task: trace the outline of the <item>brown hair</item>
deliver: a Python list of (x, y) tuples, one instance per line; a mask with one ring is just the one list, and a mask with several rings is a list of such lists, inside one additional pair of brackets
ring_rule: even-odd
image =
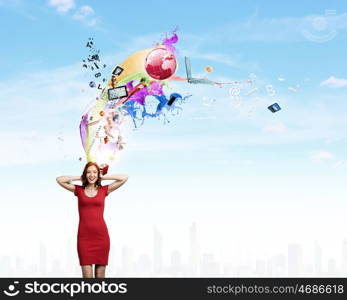
[(86, 177), (87, 171), (87, 169), (91, 166), (95, 166), (97, 168), (98, 172), (98, 178), (96, 182), (95, 183), (96, 187), (101, 186), (100, 170), (98, 164), (94, 162), (88, 162), (85, 166), (82, 174), (81, 177), (83, 187), (86, 187), (88, 184), (87, 175)]

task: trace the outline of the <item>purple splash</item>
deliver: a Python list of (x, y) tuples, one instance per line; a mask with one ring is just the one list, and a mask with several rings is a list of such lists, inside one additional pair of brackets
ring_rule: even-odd
[[(163, 95), (164, 94), (163, 89), (163, 85), (158, 81), (154, 81), (150, 83), (150, 89), (146, 86), (138, 91), (129, 98), (128, 101), (134, 101), (142, 105), (145, 105), (146, 100), (145, 102), (147, 96)], [(126, 85), (128, 92), (130, 92), (134, 89), (133, 85), (133, 81), (129, 81)]]
[(178, 39), (176, 32), (178, 30), (177, 26), (171, 33), (172, 34), (169, 38), (167, 34), (166, 33), (165, 37), (162, 42), (166, 49), (173, 53), (177, 52), (176, 51), (176, 48), (172, 45), (176, 43), (177, 43)]
[(163, 89), (163, 85), (158, 81), (153, 81), (152, 83), (151, 81), (150, 87), (150, 91), (149, 95), (153, 96), (156, 95), (162, 95), (164, 94)]
[(87, 113), (82, 116), (82, 117), (79, 128), (80, 128), (80, 134), (82, 142), (83, 148), (86, 149), (86, 141), (87, 135), (88, 117), (88, 113)]

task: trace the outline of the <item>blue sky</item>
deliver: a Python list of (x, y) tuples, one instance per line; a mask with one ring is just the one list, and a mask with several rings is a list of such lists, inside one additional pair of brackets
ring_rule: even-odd
[[(204, 76), (204, 66), (209, 65), (215, 69), (208, 77), (215, 81), (246, 80), (255, 79), (254, 87), (259, 91), (250, 97), (245, 96), (251, 87), (241, 85), (241, 107), (234, 106), (229, 91), (230, 86), (216, 87), (175, 83), (171, 86), (177, 92), (194, 95), (183, 106), (183, 112), (165, 125), (159, 120), (149, 120), (137, 131), (129, 133), (127, 146), (123, 151), (121, 161), (110, 169), (114, 172), (128, 173), (131, 179), (119, 194), (130, 207), (123, 207), (125, 213), (140, 208), (160, 224), (175, 222), (163, 211), (155, 212), (151, 206), (167, 205), (178, 211), (186, 207), (184, 219), (187, 224), (197, 219), (208, 228), (208, 211), (219, 206), (225, 212), (231, 210), (241, 215), (246, 207), (262, 203), (262, 216), (289, 219), (302, 211), (301, 225), (305, 224), (313, 206), (317, 213), (313, 222), (319, 223), (318, 216), (330, 211), (329, 220), (346, 225), (341, 211), (346, 209), (344, 184), (347, 162), (346, 148), (347, 122), (345, 117), (347, 84), (346, 63), (347, 4), (342, 1), (217, 1), (212, 4), (207, 1), (92, 1), (64, 0), (42, 1), (0, 0), (1, 36), (0, 108), (3, 114), (0, 134), (2, 141), (1, 177), (7, 197), (13, 197), (12, 205), (23, 205), (22, 194), (38, 205), (42, 205), (47, 194), (54, 193), (56, 199), (67, 199), (71, 196), (56, 185), (55, 177), (59, 175), (78, 175), (85, 163), (78, 160), (83, 153), (79, 137), (78, 126), (84, 108), (96, 94), (87, 86), (91, 78), (80, 65), (87, 54), (85, 43), (92, 36), (109, 70), (135, 51), (151, 47), (162, 35), (178, 26), (178, 75), (184, 76), (184, 56), (190, 56), (194, 74)], [(276, 101), (283, 109), (273, 115), (266, 107)], [(277, 95), (270, 97), (266, 91), (267, 84), (274, 87)], [(204, 203), (199, 214), (192, 203)], [(287, 214), (277, 207), (278, 203), (289, 209)], [(138, 222), (152, 222), (138, 215)], [(285, 223), (286, 229), (289, 234), (291, 223)], [(14, 188), (19, 194), (11, 196)], [(65, 210), (55, 203), (57, 209)]]

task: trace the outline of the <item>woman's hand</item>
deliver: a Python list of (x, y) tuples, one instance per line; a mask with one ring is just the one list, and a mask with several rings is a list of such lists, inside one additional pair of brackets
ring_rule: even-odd
[(102, 176), (107, 174), (108, 168), (109, 166), (106, 164), (101, 164), (100, 167), (100, 177), (102, 177)]

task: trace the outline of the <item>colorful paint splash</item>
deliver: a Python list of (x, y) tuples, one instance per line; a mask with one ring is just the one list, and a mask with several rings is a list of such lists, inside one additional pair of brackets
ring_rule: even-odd
[[(163, 119), (164, 123), (169, 122), (168, 115), (176, 115), (182, 110), (181, 106), (189, 96), (183, 96), (178, 93), (171, 93), (168, 97), (164, 91), (169, 85), (170, 80), (175, 80), (175, 73), (177, 69), (176, 50), (175, 45), (179, 39), (175, 29), (170, 34), (166, 34), (161, 43), (157, 43), (156, 47), (138, 51), (132, 54), (119, 65), (115, 67), (112, 76), (96, 101), (83, 115), (80, 124), (80, 132), (82, 144), (88, 161), (94, 161), (100, 164), (109, 163), (115, 160), (118, 152), (124, 148), (123, 130), (127, 121), (132, 120), (134, 130), (139, 128), (147, 118), (154, 118)], [(156, 102), (154, 109), (148, 105), (148, 98), (153, 106), (153, 98)]]

